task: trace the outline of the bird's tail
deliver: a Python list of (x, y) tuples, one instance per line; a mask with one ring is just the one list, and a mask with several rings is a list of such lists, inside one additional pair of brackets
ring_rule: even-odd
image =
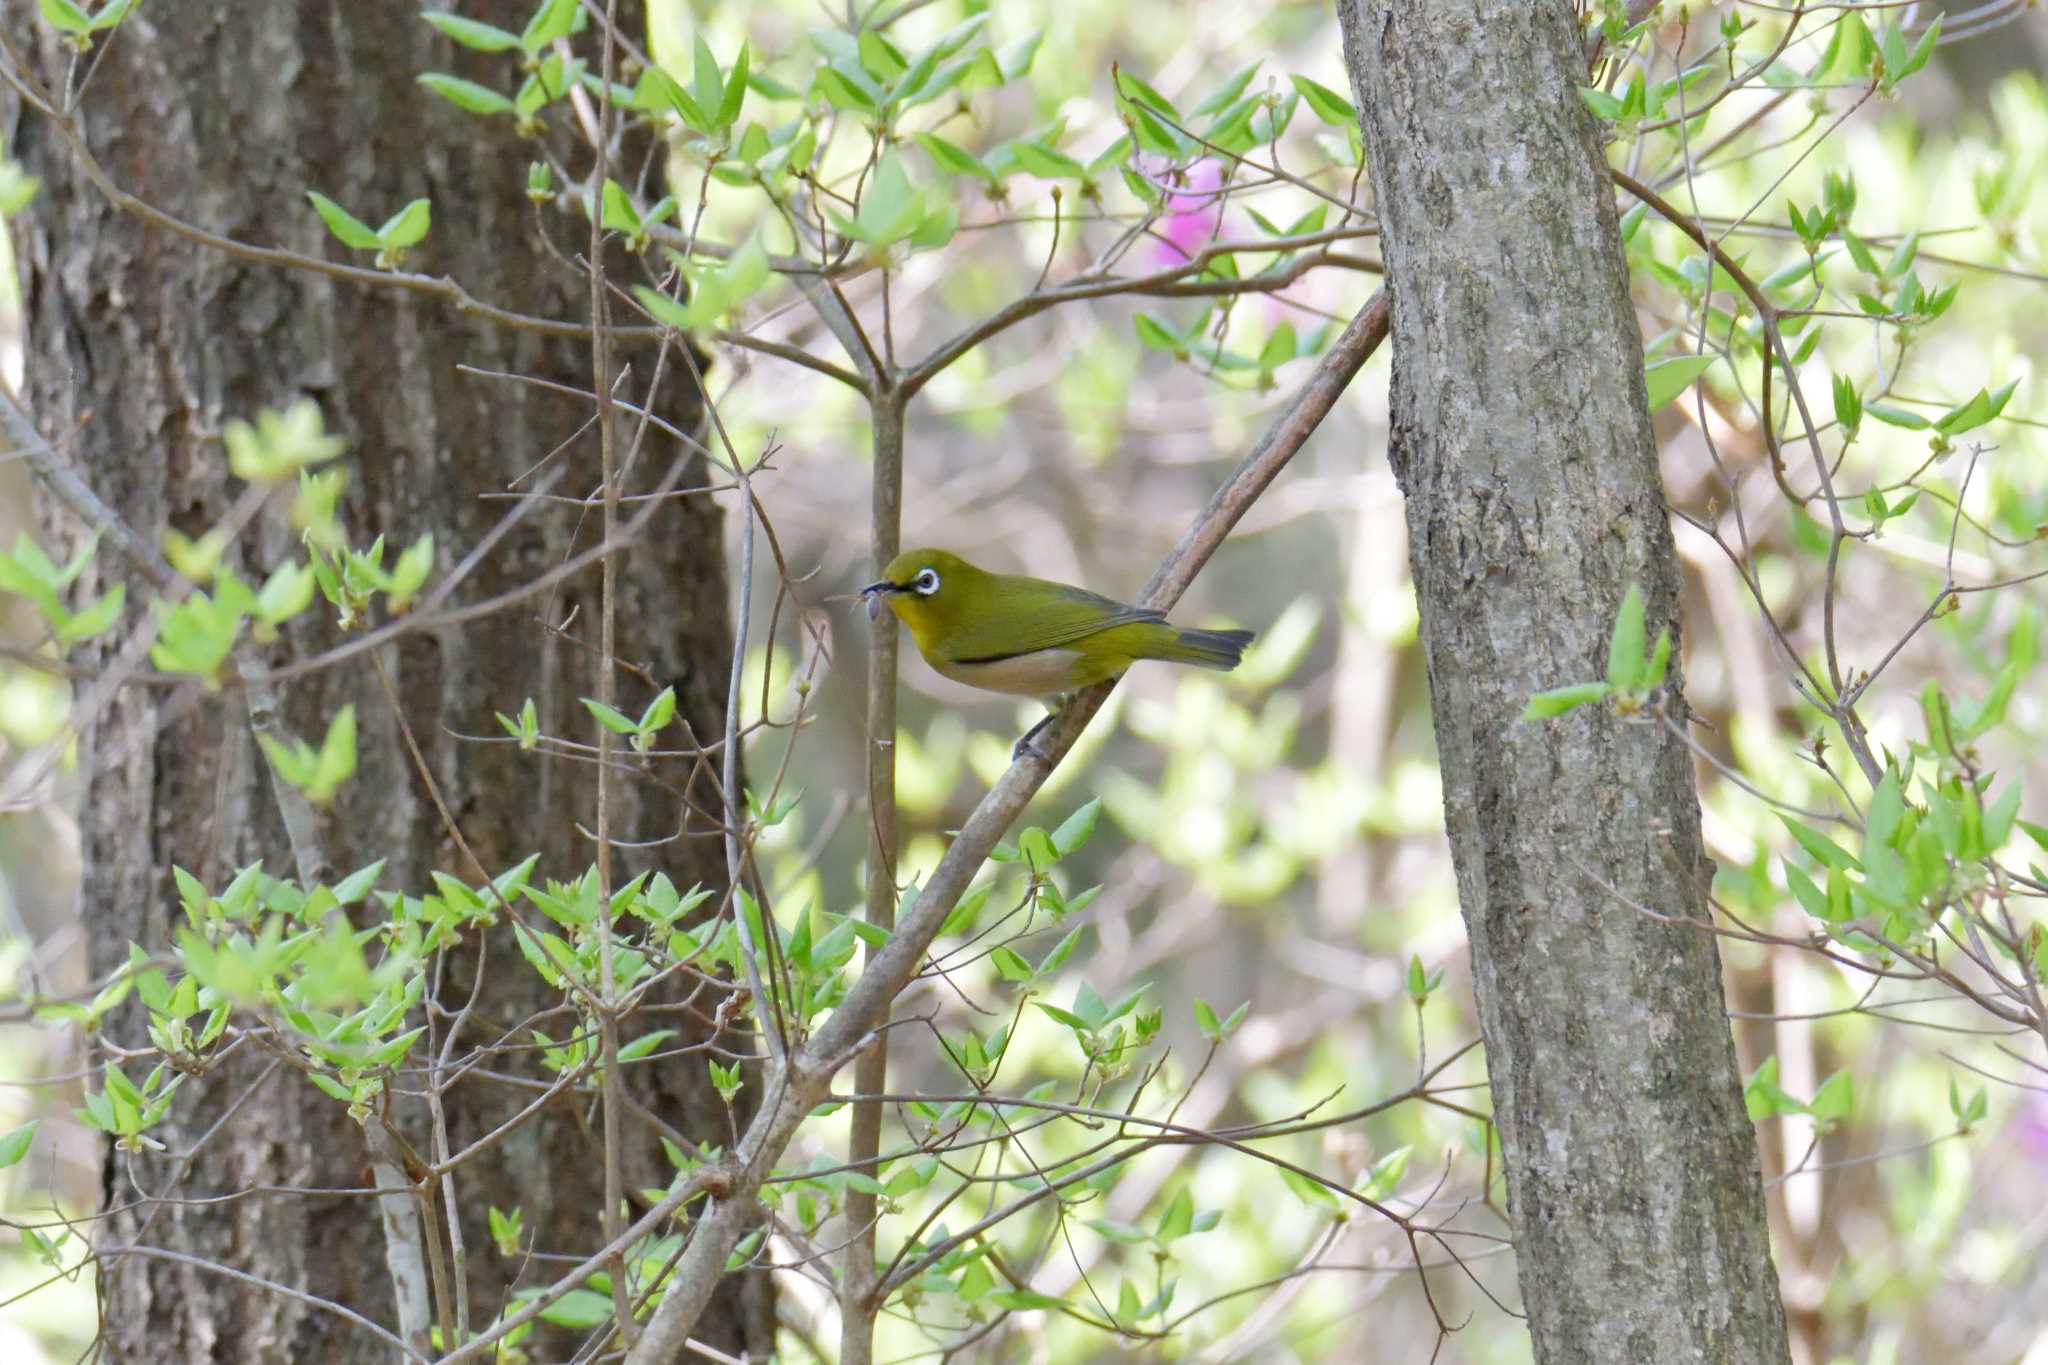
[(1240, 662), (1244, 651), (1254, 638), (1253, 632), (1245, 630), (1210, 630), (1177, 628), (1174, 640), (1158, 657), (1209, 668), (1227, 671), (1235, 668)]

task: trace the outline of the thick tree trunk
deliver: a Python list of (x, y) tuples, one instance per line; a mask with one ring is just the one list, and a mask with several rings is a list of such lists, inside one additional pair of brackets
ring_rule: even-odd
[[(1538, 1361), (1760, 1364), (1789, 1358), (1760, 1192), (1756, 1147), (1740, 1095), (1713, 936), (1642, 913), (1704, 921), (1707, 880), (1688, 750), (1665, 726), (1588, 707), (1548, 724), (1516, 719), (1532, 691), (1602, 677), (1609, 629), (1628, 584), (1641, 585), (1652, 625), (1676, 624), (1678, 574), (1644, 401), (1641, 353), (1609, 183), (1577, 85), (1584, 77), (1573, 15), (1564, 1), (1482, 0), (1454, 7), (1403, 0), (1338, 0), (1346, 54), (1366, 138), (1393, 306), (1392, 461), (1405, 493), (1452, 841), (1506, 1171), (1522, 1291)], [(1668, 715), (1682, 718), (1675, 667)]]
[[(146, 539), (208, 531), (239, 494), (217, 441), (223, 422), (311, 395), (351, 446), (344, 515), (359, 547), (380, 531), (402, 546), (432, 531), (444, 574), (511, 506), (487, 500), (585, 426), (590, 405), (519, 383), (458, 374), (457, 362), (590, 387), (588, 339), (505, 329), (399, 292), (347, 285), (201, 248), (120, 213), (91, 185), (49, 121), (23, 110), (13, 149), (47, 185), (17, 227), (28, 321), (29, 389), (37, 417), (91, 484)], [(305, 201), (314, 188), (376, 224), (415, 196), (432, 196), (434, 227), (407, 267), (457, 278), (479, 298), (532, 316), (588, 321), (582, 220), (534, 213), (522, 190), (531, 151), (510, 123), (464, 115), (414, 83), (421, 70), (446, 70), (504, 86), (506, 63), (452, 46), (405, 4), (215, 4), (160, 0), (137, 8), (112, 40), (80, 101), (85, 139), (117, 183), (175, 216), (239, 240), (343, 257)], [(182, 1091), (163, 1157), (109, 1156), (101, 1251), (140, 1243), (241, 1270), (393, 1323), (378, 1213), (370, 1200), (266, 1192), (223, 1203), (175, 1203), (267, 1186), (358, 1188), (371, 1183), (363, 1130), (289, 1071), (266, 1072), (251, 1047)], [(494, 874), (538, 850), (542, 875), (573, 876), (592, 859), (594, 769), (457, 737), (495, 733), (493, 714), (535, 699), (544, 731), (588, 737), (579, 696), (598, 694), (596, 567), (531, 602), (382, 651), (405, 717), (466, 839)], [(179, 917), (167, 869), (176, 862), (218, 889), (233, 868), (258, 860), (287, 876), (294, 862), (242, 695), (129, 686), (88, 731), (84, 906), (96, 974), (125, 961), (129, 942), (163, 951)], [(114, 1255), (101, 1268), (111, 1360), (323, 1363), (390, 1360), (390, 1350), (334, 1314), (179, 1261)], [(567, 1262), (500, 1257), (484, 1230), (487, 1207), (522, 1207), (534, 1252), (577, 1260), (602, 1245), (598, 1110), (588, 1094), (564, 1101), (460, 1171), (472, 1326), (488, 1324), (515, 1284), (546, 1284)], [(336, 876), (384, 856), (383, 887), (428, 892), (433, 868), (472, 879), (412, 762), (368, 655), (279, 689), (286, 728), (314, 740), (341, 704), (354, 702), (362, 729), (360, 767), (319, 831)], [(619, 565), (620, 657), (677, 686), (681, 715), (701, 738), (720, 733), (731, 642), (719, 512), (708, 497), (675, 501)], [(455, 1054), (506, 1041), (490, 1071), (545, 1078), (514, 1025), (555, 1003), (502, 929), (481, 950), (451, 956), (438, 980), (431, 1060), (480, 973), (485, 984)], [(529, 518), (495, 548), (460, 596), (478, 600), (530, 579), (597, 540), (598, 513), (555, 506)], [(628, 1092), (657, 1122), (713, 1145), (730, 1142), (730, 1122), (697, 1055), (629, 1069)], [(699, 1338), (761, 1359), (773, 1343), (766, 1279), (733, 1276)], [(473, 1076), (448, 1093), (451, 1145), (460, 1151), (532, 1101), (534, 1090)], [(626, 840), (675, 834), (682, 814), (661, 787), (625, 779), (614, 829)], [(724, 877), (717, 839), (679, 838), (637, 859), (687, 886)], [(228, 560), (254, 581), (298, 547), (280, 511), (254, 524)], [(668, 1182), (655, 1121), (626, 1120), (627, 1190)], [(60, 90), (71, 65), (28, 0), (7, 0), (4, 19), (18, 36), (40, 32), (41, 79)], [(343, 639), (324, 607), (289, 630), (270, 663), (306, 656)], [(598, 445), (588, 431), (555, 458), (572, 466), (560, 492), (595, 492)], [(699, 400), (672, 363), (656, 408), (692, 427)], [(394, 1095), (394, 1113), (429, 1151), (417, 1074)], [(463, 10), (518, 32), (534, 5), (506, 0)], [(664, 442), (642, 454), (634, 483), (647, 487), (676, 453)], [(658, 1021), (703, 1037), (713, 999)], [(117, 1014), (108, 1031), (123, 1046), (143, 1045), (137, 1017)], [(129, 570), (106, 544), (93, 571), (103, 584)], [(637, 399), (654, 369), (652, 354), (629, 354)], [(622, 675), (620, 704), (637, 713), (650, 690)]]

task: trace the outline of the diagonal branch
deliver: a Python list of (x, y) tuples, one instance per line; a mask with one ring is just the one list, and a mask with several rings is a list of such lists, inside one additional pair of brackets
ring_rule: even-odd
[[(868, 1047), (894, 999), (913, 979), (941, 925), (991, 851), (1106, 699), (1113, 683), (1080, 692), (1040, 740), (1050, 757), (1027, 754), (1017, 759), (970, 816), (906, 914), (827, 1022), (784, 1068), (771, 1066), (770, 1095), (739, 1144), (729, 1186), (700, 1219), (659, 1305), (625, 1365), (652, 1365), (674, 1359), (701, 1316), (737, 1242), (757, 1217), (757, 1191), (813, 1106), (826, 1096), (833, 1074)], [(1170, 552), (1146, 588), (1144, 604), (1164, 608), (1175, 602), (1239, 519), (1298, 451), (1387, 333), (1389, 311), (1386, 293), (1380, 290), (1357, 315), (1283, 412)]]

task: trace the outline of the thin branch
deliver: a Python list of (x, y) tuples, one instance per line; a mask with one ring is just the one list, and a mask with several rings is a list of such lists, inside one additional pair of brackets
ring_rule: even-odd
[[(610, 176), (613, 77), (617, 60), (616, 0), (606, 0), (594, 132), (589, 245), (587, 256), (592, 382), (600, 451), (603, 542), (610, 543), (616, 537), (620, 513), (620, 470), (617, 423), (611, 380), (613, 356), (609, 327), (609, 292), (604, 264), (605, 214), (596, 210)], [(603, 1206), (600, 1219), (608, 1243), (618, 1241), (624, 1196), (621, 1139), (622, 1116), (612, 890), (612, 749), (616, 738), (609, 725), (598, 725), (596, 801), (597, 944), (599, 960), (599, 997), (596, 1016), (602, 1062), (600, 1084)], [(602, 559), (599, 602), (600, 640), (597, 662), (599, 702), (613, 712), (617, 702), (617, 556)], [(625, 1263), (615, 1259), (608, 1274), (617, 1330), (629, 1345), (636, 1335)]]
[(387, 1329), (340, 1303), (308, 1293), (288, 1285), (265, 1279), (204, 1258), (152, 1246), (130, 1245), (114, 1249), (107, 1255), (136, 1257), (169, 1261), (228, 1278), (256, 1289), (294, 1300), (339, 1317), (369, 1333), (410, 1360), (427, 1365), (430, 1358)]
[[(771, 1092), (738, 1146), (734, 1182), (697, 1224), (663, 1298), (625, 1365), (660, 1365), (673, 1358), (708, 1304), (735, 1245), (757, 1216), (757, 1190), (815, 1103), (827, 1093), (832, 1075), (871, 1044), (894, 999), (917, 973), (930, 943), (994, 845), (1022, 810), (1107, 697), (1113, 682), (1081, 692), (1039, 739), (1046, 756), (1027, 751), (1016, 760), (971, 814), (906, 914), (831, 1016), (786, 1068), (771, 1068)], [(1148, 607), (1171, 607), (1246, 510), (1300, 449), (1386, 334), (1390, 309), (1383, 290), (1359, 313), (1319, 363), (1296, 397), (1190, 527), (1154, 574), (1143, 600)]]

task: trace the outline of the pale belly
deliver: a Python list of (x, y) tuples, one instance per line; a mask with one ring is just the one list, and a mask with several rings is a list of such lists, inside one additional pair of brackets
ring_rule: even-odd
[(1075, 664), (1081, 657), (1075, 650), (1049, 649), (995, 662), (967, 664), (931, 660), (936, 671), (956, 681), (987, 690), (1046, 699), (1071, 690)]

